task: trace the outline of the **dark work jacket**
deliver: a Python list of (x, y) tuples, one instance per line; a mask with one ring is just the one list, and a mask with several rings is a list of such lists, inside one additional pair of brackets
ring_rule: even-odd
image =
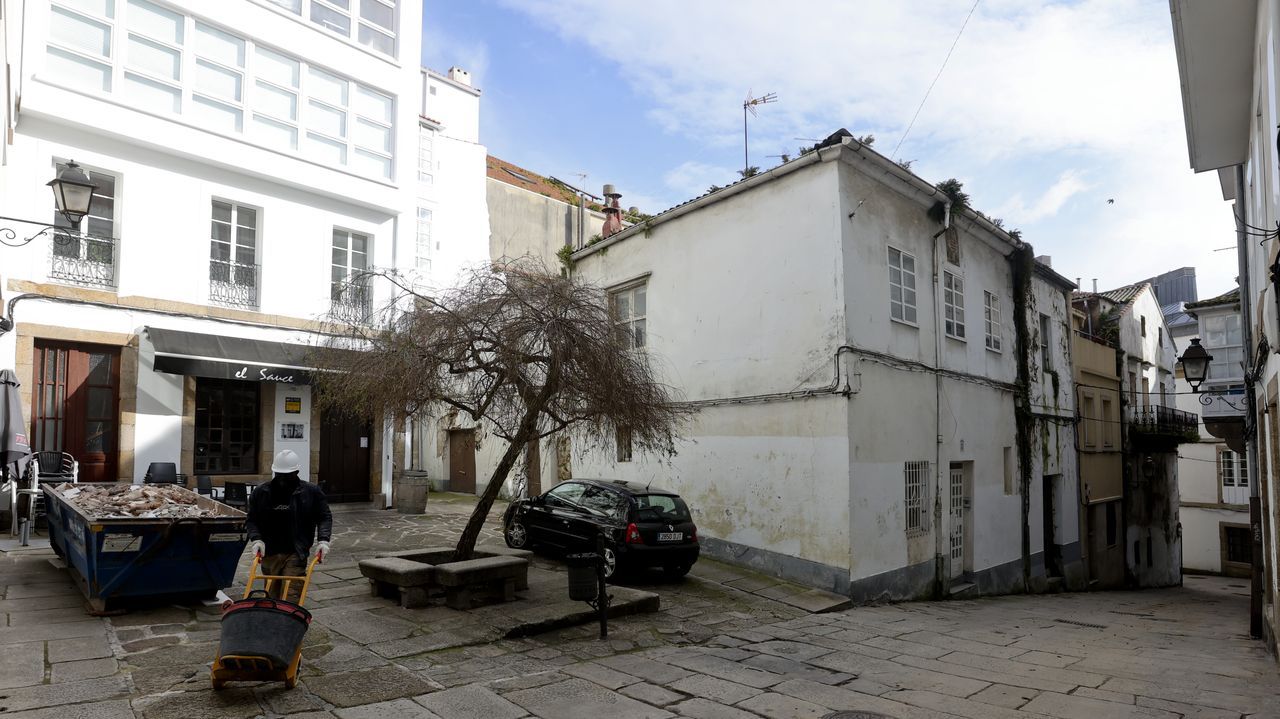
[[(301, 481), (290, 497), (289, 506), (289, 518), (295, 553), (304, 561), (308, 558), (313, 541), (330, 541), (332, 530), (332, 515), (326, 498), (318, 487), (306, 481)], [(273, 521), (271, 499), (273, 480), (257, 486), (249, 497), (246, 530), (250, 541), (263, 540), (263, 528)], [(267, 535), (276, 535), (274, 531), (268, 530)]]

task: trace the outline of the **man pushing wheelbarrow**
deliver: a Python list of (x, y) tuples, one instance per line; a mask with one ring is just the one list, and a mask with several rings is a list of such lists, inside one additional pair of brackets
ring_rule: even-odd
[[(273, 479), (255, 488), (249, 499), (246, 526), (251, 552), (261, 558), (263, 573), (274, 576), (302, 576), (306, 573), (307, 563), (314, 541), (316, 559), (322, 562), (329, 551), (332, 531), (332, 515), (323, 492), (312, 483), (300, 481), (300, 460), (293, 450), (283, 450), (276, 455), (272, 465)], [(288, 596), (284, 596), (284, 588), (278, 582), (267, 588), (271, 597), (297, 601), (301, 587), (300, 582), (290, 582)]]
[[(213, 688), (218, 691), (229, 681), (284, 681), (287, 689), (295, 687), (303, 639), (312, 616), (302, 607), (315, 565), (328, 554), (333, 519), (323, 492), (299, 478), (299, 457), (290, 449), (278, 453), (272, 465), (273, 480), (256, 488), (250, 498), (246, 527), (251, 543), (252, 563), (243, 600), (224, 605), (220, 647), (211, 672)], [(307, 561), (316, 538), (314, 555)]]

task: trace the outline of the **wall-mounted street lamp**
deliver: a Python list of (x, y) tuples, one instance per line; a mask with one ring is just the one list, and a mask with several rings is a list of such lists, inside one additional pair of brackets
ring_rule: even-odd
[(12, 247), (21, 247), (50, 232), (55, 242), (65, 244), (76, 240), (68, 231), (78, 234), (83, 217), (89, 214), (97, 187), (75, 161), (68, 161), (56, 178), (46, 183), (53, 191), (56, 210), (69, 224), (70, 228), (62, 228), (42, 222), (18, 218), (0, 216), (0, 220), (38, 226), (41, 230), (30, 236), (19, 240), (17, 232), (12, 228), (0, 227), (0, 243)]
[(1213, 358), (1200, 344), (1199, 338), (1190, 340), (1190, 345), (1179, 359), (1183, 367), (1184, 377), (1194, 393), (1200, 393), (1199, 387), (1207, 377), (1209, 366)]

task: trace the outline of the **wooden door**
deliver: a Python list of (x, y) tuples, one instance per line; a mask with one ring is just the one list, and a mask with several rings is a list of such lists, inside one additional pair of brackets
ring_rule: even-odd
[(449, 431), (449, 491), (474, 494), (476, 490), (475, 443), (475, 433), (473, 429)]
[(371, 427), (371, 422), (331, 413), (324, 413), (321, 420), (320, 459), (318, 474), (319, 486), (330, 502), (369, 502)]
[(526, 497), (534, 497), (541, 494), (540, 453), (540, 443), (537, 439), (527, 444), (525, 453), (527, 482)]
[(117, 481), (119, 408), (119, 348), (103, 346), (37, 342), (33, 408), (34, 450), (70, 453), (79, 463), (79, 482), (112, 482)]

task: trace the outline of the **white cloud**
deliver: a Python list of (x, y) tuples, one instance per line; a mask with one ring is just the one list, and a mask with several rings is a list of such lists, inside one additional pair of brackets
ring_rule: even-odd
[[(1230, 241), (1230, 220), (1211, 177), (1194, 177), (1188, 168), (1168, 4), (1159, 0), (986, 0), (977, 9), (898, 157), (917, 159), (915, 169), (934, 182), (949, 176), (965, 177), (976, 207), (1022, 228), (1039, 251), (1052, 251), (1057, 265), (1076, 265), (1106, 285), (1119, 285), (1191, 262), (1199, 263), (1204, 293), (1226, 290), (1235, 274), (1223, 253), (1204, 254)], [(762, 156), (796, 148), (795, 137), (824, 137), (838, 127), (877, 134), (876, 150), (891, 152), (934, 77), (969, 8), (969, 3), (790, 0), (783, 15), (776, 0), (650, 0), (640, 3), (587, 0), (503, 0), (614, 65), (619, 75), (652, 104), (647, 116), (658, 128), (719, 152), (705, 162), (686, 162), (666, 172), (664, 180), (679, 202), (705, 189), (711, 168), (741, 143), (741, 103), (748, 89), (777, 92), (780, 102), (763, 108), (751, 125), (753, 164), (768, 165)], [(1073, 198), (1088, 199), (1091, 186), (1103, 197), (1097, 202), (1068, 202)], [(1038, 196), (1026, 188), (1049, 187)]]
[(1012, 226), (1036, 222), (1056, 215), (1069, 200), (1076, 195), (1088, 190), (1091, 186), (1082, 179), (1080, 171), (1068, 170), (1060, 175), (1056, 182), (1045, 191), (1042, 195), (1028, 206), (1021, 192), (1016, 193), (1004, 203), (993, 209), (992, 216), (1000, 217)]

